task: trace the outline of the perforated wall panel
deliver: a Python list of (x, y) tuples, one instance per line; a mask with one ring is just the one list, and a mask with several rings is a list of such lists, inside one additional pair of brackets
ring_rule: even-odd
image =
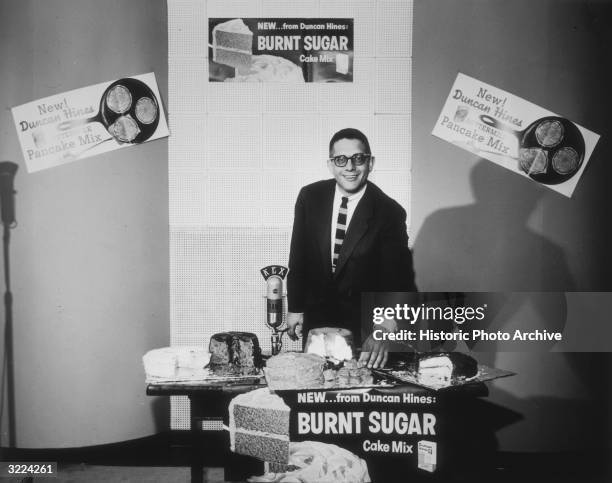
[[(207, 348), (211, 334), (229, 330), (245, 330), (257, 333), (264, 351), (270, 351), (270, 333), (265, 324), (265, 283), (258, 270), (269, 264), (287, 265), (295, 199), (301, 186), (330, 176), (326, 165), (329, 138), (343, 127), (357, 127), (368, 136), (377, 162), (371, 179), (403, 206), (410, 215), (412, 0), (307, 0), (300, 2), (273, 0), (168, 0), (169, 83), (168, 111), (170, 124), (169, 167), (171, 345), (199, 345)], [(354, 17), (354, 83), (302, 84), (208, 83), (208, 17), (266, 17)], [(171, 428), (189, 429), (189, 401), (183, 397), (171, 398)], [(302, 343), (285, 340), (285, 348), (299, 350)]]

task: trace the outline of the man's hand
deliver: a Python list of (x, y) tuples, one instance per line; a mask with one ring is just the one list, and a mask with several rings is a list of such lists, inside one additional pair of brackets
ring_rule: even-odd
[(385, 366), (388, 358), (388, 342), (383, 340), (375, 340), (371, 334), (362, 345), (362, 350), (359, 361), (366, 363), (368, 368), (381, 368)]
[(290, 338), (295, 341), (301, 336), (304, 314), (302, 313), (298, 313), (288, 312), (286, 320), (288, 328), (287, 332)]

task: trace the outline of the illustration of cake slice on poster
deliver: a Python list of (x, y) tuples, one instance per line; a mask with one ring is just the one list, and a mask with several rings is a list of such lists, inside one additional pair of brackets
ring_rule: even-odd
[(235, 68), (237, 72), (247, 71), (251, 64), (252, 60), (252, 44), (253, 34), (242, 19), (233, 19), (215, 26), (213, 30), (213, 61), (225, 65), (230, 66)]

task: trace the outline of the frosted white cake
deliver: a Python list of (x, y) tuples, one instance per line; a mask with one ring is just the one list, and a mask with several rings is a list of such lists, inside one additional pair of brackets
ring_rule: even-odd
[(353, 336), (350, 330), (340, 328), (326, 327), (321, 328), (317, 328), (309, 330), (306, 346), (306, 352), (318, 355), (326, 358), (330, 358), (336, 361), (348, 361), (353, 359), (353, 352), (352, 348), (353, 342)]
[(181, 368), (198, 370), (203, 368), (209, 361), (210, 355), (207, 350), (200, 347), (185, 347), (166, 347), (152, 350), (146, 353), (142, 358), (145, 370), (147, 380), (163, 379), (170, 380), (177, 375), (177, 371)]

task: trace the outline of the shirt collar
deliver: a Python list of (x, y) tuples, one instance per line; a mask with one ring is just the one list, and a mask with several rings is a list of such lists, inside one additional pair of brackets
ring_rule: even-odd
[(356, 202), (360, 200), (363, 196), (368, 185), (368, 183), (366, 183), (358, 192), (348, 195), (348, 196), (342, 193), (339, 188), (337, 183), (335, 186), (335, 199), (339, 200), (343, 197), (347, 197), (348, 198), (348, 202)]

